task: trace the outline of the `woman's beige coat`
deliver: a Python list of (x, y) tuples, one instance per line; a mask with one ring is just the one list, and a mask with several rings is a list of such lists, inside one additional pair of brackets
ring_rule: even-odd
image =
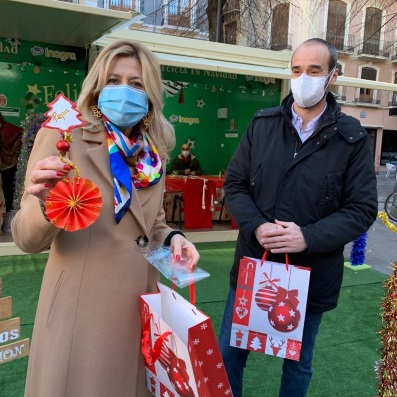
[[(103, 200), (100, 216), (93, 225), (83, 230), (71, 233), (57, 228), (45, 220), (37, 198), (25, 193), (21, 202), (21, 206), (12, 223), (12, 232), (16, 245), (25, 252), (38, 253), (50, 247), (50, 253), (43, 279), (33, 332), (25, 394), (26, 397), (145, 397), (151, 395), (145, 387), (145, 373), (140, 345), (139, 295), (155, 291), (158, 273), (145, 259), (136, 241), (139, 236), (147, 236), (150, 243), (162, 243), (172, 230), (164, 222), (163, 201), (164, 177), (155, 185), (138, 191), (134, 189), (131, 206), (119, 224), (114, 221), (113, 185), (105, 132), (93, 134), (77, 129), (72, 132), (72, 140), (69, 158), (78, 166), (82, 177), (90, 179), (100, 188)], [(31, 169), (37, 161), (51, 155), (57, 155), (56, 144), (61, 136), (56, 130), (42, 129), (37, 135), (26, 174), (29, 179)]]

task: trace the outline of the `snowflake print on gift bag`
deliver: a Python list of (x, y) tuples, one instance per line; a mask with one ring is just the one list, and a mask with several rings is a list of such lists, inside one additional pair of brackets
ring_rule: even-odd
[(146, 377), (148, 390), (158, 397), (172, 396), (179, 397), (220, 397), (233, 395), (231, 390), (217, 342), (211, 319), (175, 291), (158, 282), (159, 293), (141, 295), (140, 302), (141, 321), (143, 330), (142, 349), (146, 365)]

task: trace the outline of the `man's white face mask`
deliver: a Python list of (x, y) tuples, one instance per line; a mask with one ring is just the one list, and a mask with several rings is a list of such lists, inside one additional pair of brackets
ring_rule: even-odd
[(323, 97), (328, 86), (330, 82), (330, 78), (326, 86), (325, 85), (327, 79), (334, 71), (336, 67), (335, 66), (327, 76), (313, 77), (306, 74), (301, 74), (301, 76), (291, 79), (291, 90), (295, 101), (299, 107), (304, 108), (308, 108), (313, 106), (320, 102)]
[(190, 152), (186, 150), (185, 150), (181, 152), (182, 154), (185, 158), (189, 156)]

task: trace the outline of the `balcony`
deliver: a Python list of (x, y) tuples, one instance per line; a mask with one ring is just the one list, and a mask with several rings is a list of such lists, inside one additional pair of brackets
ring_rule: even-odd
[(326, 41), (334, 45), (338, 52), (340, 56), (348, 56), (353, 54), (356, 47), (356, 37), (353, 35), (347, 35), (342, 32), (333, 30), (329, 30), (321, 33), (320, 37)]
[[(135, 0), (104, 0), (102, 1), (92, 1), (89, 3), (96, 3), (97, 8), (109, 9), (119, 11), (139, 11), (140, 6), (140, 2)], [(85, 5), (88, 3), (81, 0), (57, 0), (60, 1), (76, 4)], [(95, 8), (95, 5), (91, 5), (94, 6)], [(90, 5), (92, 4), (87, 4)]]
[(135, 0), (104, 0), (103, 3), (103, 8), (121, 11), (139, 11), (140, 6), (140, 2)]
[(383, 42), (379, 40), (368, 40), (363, 43), (361, 48), (358, 52), (358, 57), (363, 60), (375, 62), (381, 62), (385, 61), (389, 58), (390, 54), (389, 50), (392, 45), (392, 42)]
[(393, 93), (392, 98), (392, 100), (388, 102), (388, 106), (391, 107), (397, 107), (397, 93)]
[(355, 36), (351, 35), (347, 35), (343, 44), (342, 48), (337, 48), (338, 52), (339, 52), (343, 54), (349, 54), (349, 55), (354, 53), (354, 50), (356, 46), (356, 41)]
[(358, 97), (360, 98), (355, 98), (354, 101), (355, 103), (363, 105), (377, 105), (379, 106), (381, 102), (380, 99), (377, 99), (365, 97)]
[(349, 55), (353, 53), (354, 53), (355, 44), (355, 37), (352, 35), (346, 35), (333, 32), (326, 32), (326, 36), (325, 41), (329, 42), (335, 46), (339, 53)]

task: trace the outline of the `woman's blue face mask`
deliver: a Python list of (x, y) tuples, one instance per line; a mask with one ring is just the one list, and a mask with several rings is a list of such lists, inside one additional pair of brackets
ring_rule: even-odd
[(103, 87), (98, 98), (98, 107), (101, 111), (109, 120), (111, 122), (120, 128), (134, 127), (148, 112), (148, 96), (146, 92), (127, 85), (108, 85)]

